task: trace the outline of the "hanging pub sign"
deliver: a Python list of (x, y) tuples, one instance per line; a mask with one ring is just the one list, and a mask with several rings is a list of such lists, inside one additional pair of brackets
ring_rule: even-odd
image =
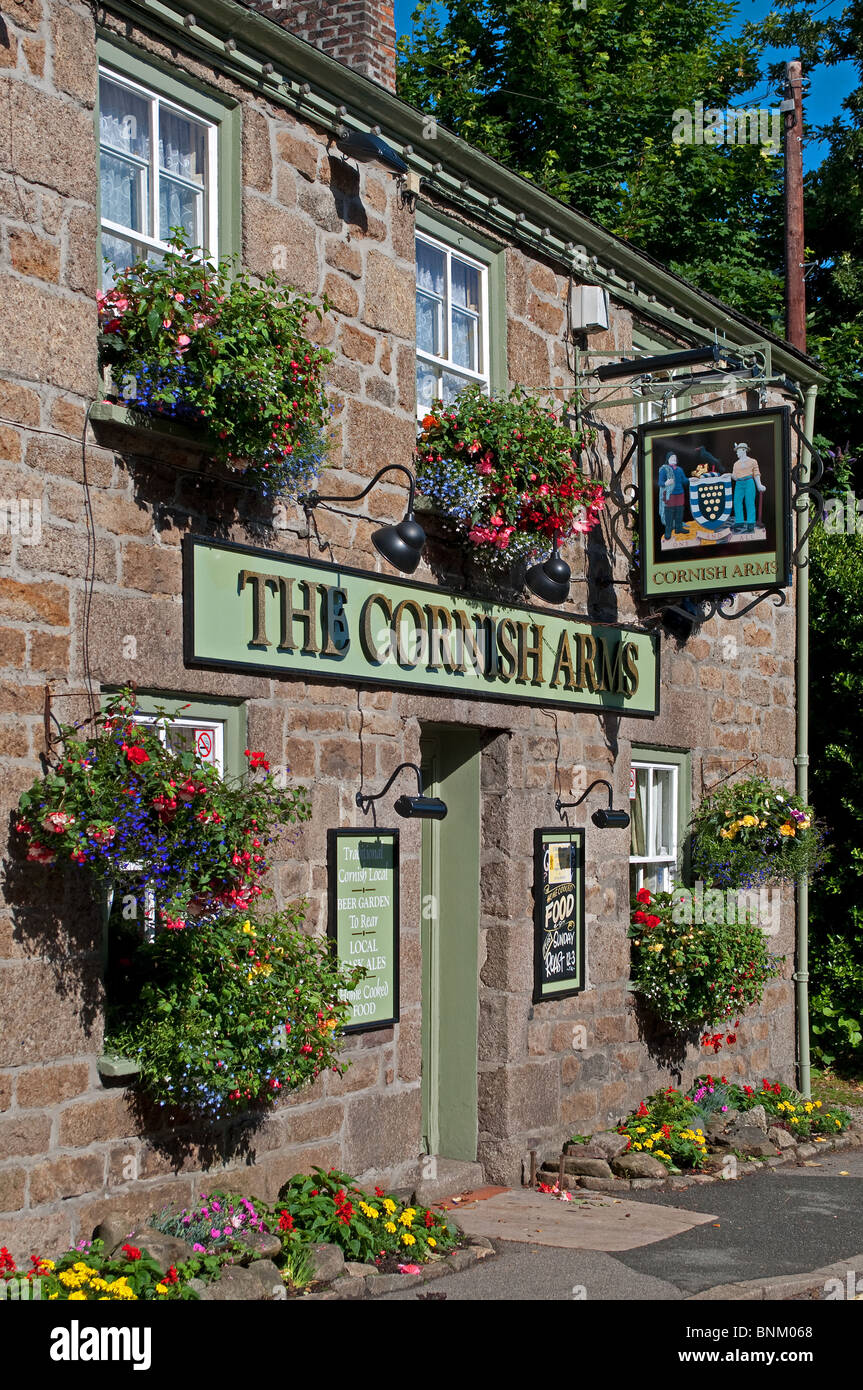
[(576, 994), (584, 988), (584, 854), (585, 832), (580, 828), (535, 829), (534, 836), (535, 958), (533, 1003), (540, 1002)]
[(203, 537), (187, 537), (184, 544), (184, 658), (186, 665), (415, 690), (423, 693), (569, 709), (616, 712), (624, 716), (654, 717), (659, 707), (659, 640), (656, 634), (624, 625), (591, 622), (548, 609), (496, 604), (446, 592), (432, 585)]
[(791, 523), (789, 408), (782, 407), (757, 411), (650, 423), (639, 428), (639, 561), (642, 597), (650, 599), (787, 587), (790, 583)]
[(352, 1007), (344, 1032), (355, 1032), (382, 1028), (399, 1021), (399, 836), (397, 830), (330, 829), (327, 834), (328, 890), (328, 935), (335, 941), (339, 960), (349, 966), (362, 965), (367, 973), (354, 990), (343, 994)]

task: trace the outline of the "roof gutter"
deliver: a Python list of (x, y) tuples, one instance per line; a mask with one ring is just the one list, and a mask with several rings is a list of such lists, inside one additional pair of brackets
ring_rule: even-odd
[(429, 117), (368, 78), (338, 62), (269, 19), (232, 0), (190, 0), (195, 10), (169, 0), (109, 0), (105, 10), (129, 19), (206, 62), (269, 100), (334, 133), (345, 118), (365, 130), (376, 125), (431, 190), (482, 220), (487, 227), (556, 261), (580, 278), (602, 284), (615, 299), (667, 329), (706, 342), (718, 335), (729, 346), (743, 346), (760, 337), (772, 344), (775, 367), (805, 385), (824, 380), (815, 363), (782, 340), (689, 283), (645, 254), (437, 124), (429, 139)]

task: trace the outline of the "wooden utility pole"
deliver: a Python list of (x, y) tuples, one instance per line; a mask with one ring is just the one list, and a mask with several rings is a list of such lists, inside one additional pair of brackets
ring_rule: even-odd
[(786, 339), (801, 352), (806, 352), (806, 317), (804, 263), (805, 259), (802, 150), (803, 124), (802, 91), (802, 66), (799, 60), (787, 62), (786, 69), (788, 96), (783, 106), (785, 110), (784, 152), (785, 162), (785, 217)]

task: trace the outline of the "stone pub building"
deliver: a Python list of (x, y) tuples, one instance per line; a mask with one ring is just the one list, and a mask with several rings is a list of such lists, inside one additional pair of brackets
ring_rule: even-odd
[[(626, 378), (600, 391), (595, 366), (719, 343), (730, 352), (751, 349), (811, 393), (819, 378), (810, 360), (457, 138), (396, 97), (393, 6), (385, 0), (240, 4), (232, 0), (0, 0), (0, 496), (0, 747), (5, 869), (0, 925), (0, 1240), (22, 1257), (85, 1238), (106, 1209), (150, 1211), (218, 1183), (272, 1198), (289, 1175), (319, 1164), (405, 1187), (438, 1180), (441, 1193), (480, 1181), (519, 1184), (530, 1149), (551, 1155), (570, 1134), (612, 1124), (652, 1089), (690, 1080), (705, 1064), (697, 1043), (672, 1062), (652, 1042), (629, 988), (631, 888), (669, 882), (682, 859), (691, 813), (708, 787), (747, 764), (792, 787), (795, 749), (795, 597), (681, 631), (662, 604), (639, 601), (609, 510), (598, 528), (563, 549), (574, 578), (565, 604), (543, 608), (528, 592), (483, 600), (494, 624), (507, 622), (512, 660), (494, 686), (438, 668), (416, 674), (380, 659), (380, 633), (399, 604), (409, 619), (437, 605), (455, 627), (474, 600), (463, 558), (419, 511), (430, 542), (409, 587), (371, 544), (372, 531), (405, 515), (405, 475), (392, 472), (361, 502), (316, 511), (313, 526), (297, 504), (268, 505), (211, 465), (191, 430), (142, 426), (107, 397), (98, 367), (96, 298), (106, 253), (116, 262), (165, 245), (164, 206), (128, 196), (134, 178), (183, 208), (210, 250), (330, 302), (317, 334), (331, 350), (332, 449), (321, 493), (357, 494), (386, 463), (412, 468), (417, 427), (432, 399), (475, 381), (493, 393), (520, 384), (543, 396), (587, 402), (599, 426), (589, 468), (607, 483), (625, 455), (624, 432), (661, 415), (744, 411), (785, 399), (744, 382), (686, 388), (687, 367), (636, 393)], [(346, 1075), (325, 1074), (253, 1126), (168, 1133), (103, 1061), (102, 919), (86, 885), (67, 870), (24, 863), (11, 830), (18, 797), (40, 771), (47, 707), (63, 723), (86, 717), (86, 683), (102, 694), (135, 683), (143, 710), (183, 707), (183, 724), (228, 776), (244, 771), (243, 748), (260, 749), (310, 791), (313, 818), (281, 844), (271, 883), (279, 902), (308, 899), (308, 930), (324, 933), (329, 916), (328, 831), (370, 826), (355, 794), (376, 794), (401, 762), (422, 765), (425, 791), (447, 802), (446, 820), (397, 819), (395, 797), (414, 790), (409, 770), (378, 805), (381, 826), (399, 825), (398, 1020), (345, 1038)], [(596, 779), (610, 781), (614, 807), (642, 806), (641, 830), (594, 824), (602, 787), (568, 816), (584, 833), (585, 943), (582, 990), (537, 999), (534, 974), (534, 831), (561, 824), (555, 800), (572, 801)], [(253, 621), (255, 583), (237, 596), (237, 577), (275, 571), (343, 590), (368, 620), (343, 676), (314, 664), (242, 659), (232, 623)], [(723, 1062), (725, 1071), (795, 1080), (795, 899), (783, 892), (774, 947), (786, 960)], [(406, 175), (338, 150), (340, 129), (376, 135), (409, 167)], [(568, 705), (550, 676), (565, 623), (581, 668)], [(434, 337), (429, 318), (452, 325), (459, 311), (469, 318), (474, 350), (459, 354), (456, 333)], [(163, 141), (138, 139), (148, 122), (171, 128)]]

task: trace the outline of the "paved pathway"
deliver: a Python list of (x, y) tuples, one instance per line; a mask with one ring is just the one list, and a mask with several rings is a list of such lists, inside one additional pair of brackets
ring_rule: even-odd
[[(591, 1201), (583, 1208), (520, 1189), (465, 1208), (457, 1217), (467, 1230), (490, 1235), (499, 1256), (462, 1273), (439, 1279), (422, 1290), (386, 1295), (386, 1299), (411, 1300), (426, 1297), (466, 1300), (683, 1300), (725, 1286), (753, 1280), (758, 1291), (766, 1280), (803, 1274), (833, 1266), (863, 1275), (863, 1151), (852, 1149), (829, 1155), (804, 1167), (774, 1169), (736, 1181), (693, 1187), (681, 1193), (650, 1191), (623, 1200)], [(766, 1296), (787, 1298), (794, 1289), (787, 1283)], [(720, 1297), (735, 1296), (724, 1289)]]

